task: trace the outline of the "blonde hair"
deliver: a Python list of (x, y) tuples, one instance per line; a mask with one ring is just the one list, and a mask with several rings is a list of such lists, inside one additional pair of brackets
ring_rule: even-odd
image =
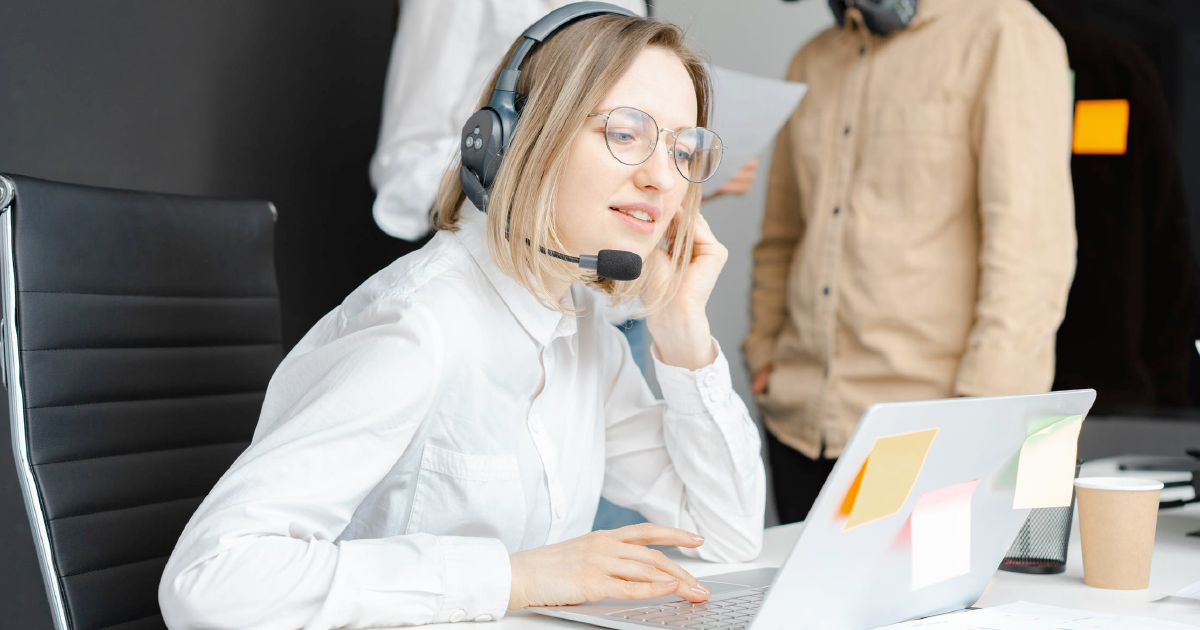
[[(666, 233), (673, 273), (667, 286), (649, 286), (654, 258), (645, 261), (641, 278), (627, 283), (602, 279), (571, 264), (538, 253), (540, 247), (557, 251), (565, 250), (555, 225), (557, 186), (565, 169), (571, 143), (597, 105), (627, 71), (641, 51), (651, 45), (674, 53), (686, 68), (695, 89), (698, 108), (697, 126), (706, 126), (710, 113), (711, 83), (701, 59), (685, 44), (683, 32), (677, 26), (656, 20), (608, 14), (586, 18), (564, 27), (535, 48), (524, 60), (516, 91), (527, 99), (489, 196), (487, 224), (489, 248), (494, 263), (550, 308), (563, 310), (558, 297), (550, 294), (546, 280), (586, 283), (605, 292), (616, 302), (626, 302), (640, 295), (648, 313), (657, 310), (674, 296), (692, 256), (693, 236), (702, 193), (701, 184), (690, 184), (680, 211)], [(461, 160), (456, 159), (444, 176), (431, 216), (434, 229), (456, 231), (465, 197), (459, 178)], [(485, 107), (500, 72), (521, 42), (519, 37), (494, 72), (478, 104)]]

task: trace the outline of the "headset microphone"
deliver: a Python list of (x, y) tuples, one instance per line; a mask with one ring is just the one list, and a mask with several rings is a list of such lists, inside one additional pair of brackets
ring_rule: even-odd
[[(487, 104), (471, 116), (462, 128), (462, 165), (460, 171), (460, 181), (467, 197), (480, 211), (487, 212), (489, 193), (520, 115), (515, 89), (522, 61), (533, 47), (567, 24), (592, 15), (609, 14), (638, 17), (635, 13), (618, 6), (601, 2), (578, 2), (555, 9), (526, 30), (520, 45), (498, 77), (495, 88)], [(593, 270), (602, 278), (623, 281), (636, 280), (641, 274), (642, 260), (636, 253), (618, 250), (602, 250), (595, 256), (574, 257), (541, 248), (541, 253), (578, 265), (584, 269)]]
[(543, 248), (539, 248), (540, 252), (555, 258), (576, 264), (582, 269), (595, 271), (599, 277), (619, 281), (631, 281), (636, 279), (641, 275), (642, 261), (641, 257), (632, 252), (621, 250), (600, 250), (596, 256), (583, 255), (578, 258)]

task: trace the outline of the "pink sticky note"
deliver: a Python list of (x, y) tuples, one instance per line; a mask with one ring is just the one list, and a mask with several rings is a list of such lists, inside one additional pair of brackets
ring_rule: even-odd
[(912, 563), (912, 589), (917, 590), (959, 576), (968, 574), (970, 570), (971, 532), (971, 503), (974, 491), (980, 480), (977, 479), (922, 493), (918, 498), (911, 517)]

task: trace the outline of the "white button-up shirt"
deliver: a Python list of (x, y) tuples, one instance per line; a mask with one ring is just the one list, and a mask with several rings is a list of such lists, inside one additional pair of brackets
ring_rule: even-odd
[(439, 232), (429, 244), (376, 274), (321, 320), (287, 356), (271, 380), (253, 443), (216, 485), (187, 526), (164, 572), (159, 603), (171, 628), (352, 628), (501, 618), (507, 609), (511, 577), (508, 553), (573, 538), (589, 532), (600, 496), (643, 513), (651, 521), (704, 534), (705, 545), (689, 553), (713, 561), (744, 561), (759, 554), (766, 494), (759, 436), (741, 399), (733, 392), (725, 355), (697, 371), (655, 364), (665, 400), (654, 399), (620, 332), (592, 314), (594, 293), (574, 288), (567, 302), (584, 309), (577, 317), (548, 309), (492, 263), (485, 239), (485, 217), (466, 203), (460, 232)]

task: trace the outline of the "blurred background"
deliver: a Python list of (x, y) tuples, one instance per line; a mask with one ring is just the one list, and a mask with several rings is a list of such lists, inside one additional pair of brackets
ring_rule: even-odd
[[(367, 165), (377, 140), (385, 74), (399, 12), (396, 0), (362, 0), (336, 4), (306, 0), (221, 0), (157, 3), (123, 0), (22, 2), (0, 1), (4, 30), (0, 44), (0, 172), (101, 186), (208, 196), (272, 200), (279, 209), (276, 259), (282, 298), (285, 350), (367, 276), (419, 245), (384, 236), (372, 219)], [(1194, 0), (1058, 0), (1044, 3), (1081, 32), (1124, 42), (1153, 68), (1182, 177), (1192, 253), (1200, 248), (1200, 4)], [(793, 55), (808, 39), (834, 22), (824, 0), (655, 0), (652, 13), (684, 27), (692, 40), (716, 65), (781, 79)], [(1081, 455), (1101, 456), (1118, 452), (1175, 453), (1183, 439), (1200, 448), (1200, 357), (1194, 352), (1167, 396), (1134, 392), (1106, 400), (1103, 386), (1059, 381), (1055, 386), (1094, 386), (1102, 393), (1081, 439)], [(731, 359), (736, 390), (750, 402), (749, 378), (737, 352), (749, 324), (750, 251), (758, 238), (770, 151), (760, 156), (759, 178), (749, 194), (712, 201), (704, 212), (731, 254), (708, 313), (716, 336)], [(45, 630), (52, 625), (12, 462), (8, 431), (0, 433), (0, 606), (5, 612), (0, 627)], [(1073, 310), (1070, 302), (1059, 354), (1085, 363), (1117, 359), (1089, 355), (1091, 325), (1107, 317), (1103, 309)], [(1094, 251), (1080, 225), (1080, 256), (1092, 256), (1115, 270), (1134, 263), (1096, 237)], [(1104, 176), (1074, 163), (1077, 195), (1084, 178)], [(1195, 273), (1195, 258), (1178, 260), (1179, 275)], [(1123, 307), (1141, 309), (1137, 294), (1119, 296)]]

